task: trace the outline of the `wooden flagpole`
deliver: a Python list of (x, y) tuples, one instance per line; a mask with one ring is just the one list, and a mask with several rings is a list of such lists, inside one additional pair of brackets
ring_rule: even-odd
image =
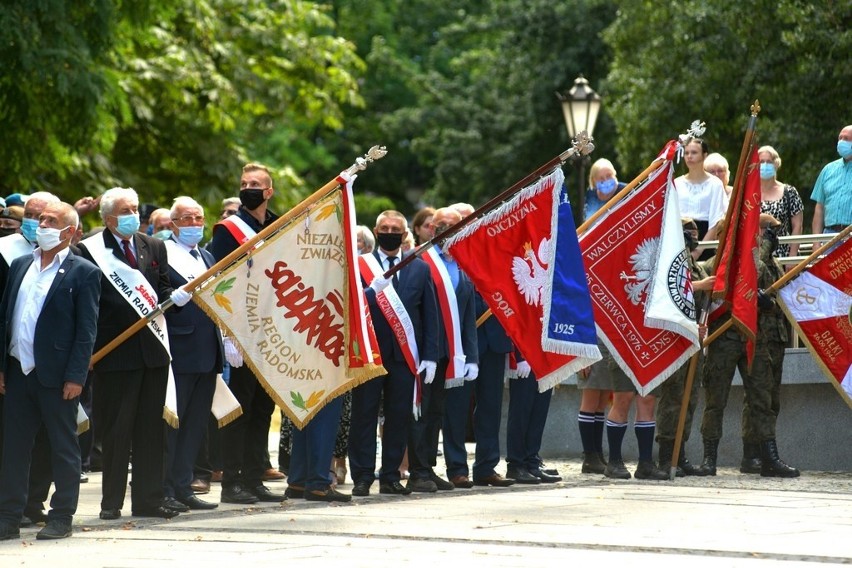
[[(684, 432), (686, 415), (691, 396), (691, 390), (694, 383), (694, 377), (702, 350), (708, 345), (714, 341), (734, 323), (730, 319), (702, 342), (702, 348), (691, 357), (684, 387), (676, 432), (669, 476), (671, 480), (675, 479)], [(751, 112), (736, 173), (735, 184), (726, 214), (726, 223), (733, 223), (735, 208), (741, 206), (741, 198), (745, 185), (745, 167), (753, 146), (757, 117), (761, 109), (757, 98), (750, 108)], [(729, 231), (725, 231), (720, 237), (717, 251), (723, 251)], [(706, 323), (708, 314), (709, 298), (702, 313), (700, 325)], [(720, 256), (717, 252), (714, 258), (713, 267), (714, 275), (718, 266)]]
[[(185, 285), (184, 289), (191, 293), (212, 277), (229, 267), (242, 256), (249, 254), (256, 245), (271, 235), (280, 230), (331, 192), (339, 188), (339, 183), (335, 177), (293, 208), (215, 264), (202, 274)], [(157, 309), (144, 318), (139, 320), (104, 346), (91, 357), (90, 366), (94, 366), (101, 359), (173, 305), (173, 301), (169, 298), (162, 302)], [(373, 146), (364, 156), (356, 159), (355, 163), (342, 172), (349, 176), (366, 169), (367, 165), (385, 156), (388, 150), (383, 146)]]

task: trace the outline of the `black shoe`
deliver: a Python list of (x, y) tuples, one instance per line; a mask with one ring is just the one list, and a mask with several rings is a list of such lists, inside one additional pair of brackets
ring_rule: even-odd
[(370, 492), (371, 483), (366, 481), (356, 481), (350, 494), (353, 496), (362, 497), (369, 496)]
[(245, 489), (239, 484), (235, 484), (228, 487), (223, 487), (221, 497), (221, 502), (225, 503), (240, 504), (253, 504), (258, 502), (258, 497), (252, 492)]
[[(399, 481), (394, 481), (392, 482), (386, 482), (380, 483), (380, 494), (408, 495), (412, 493), (411, 489), (402, 485)], [(354, 489), (353, 492), (354, 495)]]
[(150, 517), (170, 519), (179, 515), (179, 512), (161, 505), (154, 507), (148, 507), (140, 509), (134, 509), (131, 514), (135, 517)]
[(351, 502), (351, 496), (338, 492), (335, 488), (330, 487), (325, 490), (306, 490), (304, 493), (304, 499), (308, 501), (331, 502)]
[(19, 527), (9, 524), (0, 524), (0, 541), (5, 540), (9, 540), (13, 539), (20, 538), (20, 531)]
[(46, 526), (37, 533), (36, 538), (38, 540), (53, 540), (67, 538), (72, 535), (72, 526), (71, 521), (63, 520), (49, 520)]
[(121, 513), (120, 509), (102, 509), (99, 514), (99, 518), (103, 520), (113, 520), (117, 519), (121, 517)]
[(184, 498), (179, 499), (179, 501), (190, 509), (197, 510), (211, 510), (217, 508), (218, 504), (202, 500), (194, 495), (189, 496)]
[(25, 507), (23, 515), (27, 517), (34, 523), (48, 523), (48, 516), (42, 509), (26, 508)]
[(669, 480), (669, 472), (665, 472), (657, 468), (653, 461), (640, 461), (634, 473), (634, 477), (637, 479), (650, 480)]
[(560, 475), (557, 469), (555, 468), (550, 468), (546, 467), (544, 463), (540, 463), (539, 469), (543, 472), (549, 475), (559, 476)]
[(418, 478), (410, 477), (407, 483), (407, 489), (409, 489), (413, 492), (429, 493), (433, 493), (438, 490), (437, 485), (431, 479), (425, 478)]
[(30, 527), (34, 524), (32, 520), (30, 518), (25, 515), (23, 515), (19, 523), (19, 527), (22, 528), (26, 528)]
[(88, 483), (89, 479), (86, 473), (85, 472), (81, 472), (80, 477), (80, 482), (81, 484), (86, 483)]
[(285, 496), (289, 499), (304, 499), (305, 491), (303, 487), (299, 487), (291, 485), (285, 490)]
[(191, 509), (185, 504), (173, 497), (165, 497), (162, 504), (163, 507), (170, 509), (179, 513), (187, 512)]
[(600, 455), (596, 452), (584, 452), (584, 459), (582, 463), (581, 470), (582, 473), (600, 474), (604, 473), (606, 467), (606, 463), (602, 461)]
[(611, 459), (607, 465), (604, 472), (605, 477), (617, 479), (631, 479), (631, 474), (626, 468), (623, 461)]
[(560, 482), (564, 479), (558, 475), (547, 474), (544, 470), (538, 469), (532, 469), (528, 471), (531, 475), (538, 479), (543, 483), (553, 483)]
[(275, 493), (271, 491), (263, 485), (259, 485), (251, 490), (251, 492), (259, 501), (266, 502), (281, 502), (286, 500), (286, 495), (281, 493)]
[(442, 478), (433, 472), (431, 472), (429, 478), (435, 485), (437, 490), (446, 491), (455, 489), (456, 486), (453, 483)]
[(540, 484), (542, 480), (535, 476), (527, 469), (514, 467), (508, 467), (506, 477), (515, 481), (520, 484)]

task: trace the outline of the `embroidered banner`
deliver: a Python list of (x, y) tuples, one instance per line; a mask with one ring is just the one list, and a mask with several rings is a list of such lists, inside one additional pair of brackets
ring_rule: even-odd
[(852, 239), (848, 239), (780, 290), (778, 296), (779, 304), (798, 333), (810, 350), (816, 361), (847, 404), (852, 408), (852, 351), (849, 347), (852, 343)]
[(239, 346), (246, 362), (275, 401), (300, 429), (305, 426), (327, 402), (369, 379), (386, 373), (379, 360), (369, 314), (357, 270), (351, 194), (335, 190), (254, 249), (251, 254), (202, 285), (202, 290), (194, 295), (194, 300), (223, 327)]
[[(559, 201), (564, 177), (561, 168), (556, 168), (551, 174), (526, 188), (500, 207), (472, 223), (443, 244), (471, 278), (494, 315), (500, 322), (536, 375), (540, 391), (545, 391), (577, 371), (590, 365), (601, 358), (594, 336), (580, 331), (593, 327), (588, 292), (582, 284), (582, 271), (573, 275), (574, 290), (551, 300), (551, 288), (547, 271), (553, 261), (555, 233), (562, 229), (556, 220), (565, 210), (570, 218), (570, 203)], [(559, 302), (559, 331), (572, 339), (560, 345), (560, 353), (549, 352), (542, 348), (544, 314), (552, 302)], [(571, 254), (570, 246), (566, 244), (563, 254)]]
[(580, 238), (598, 333), (618, 364), (631, 379), (641, 395), (646, 395), (678, 369), (699, 348), (697, 326), (694, 322), (694, 305), (676, 194), (671, 181), (673, 156), (677, 146), (670, 143), (662, 153), (668, 161), (653, 173), (644, 184), (610, 210), (599, 222)]

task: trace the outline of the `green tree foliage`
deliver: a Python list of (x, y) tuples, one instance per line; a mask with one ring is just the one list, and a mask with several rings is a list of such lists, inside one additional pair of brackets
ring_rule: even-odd
[[(822, 165), (836, 157), (834, 149), (837, 132), (849, 121), (846, 87), (852, 79), (849, 56), (852, 51), (852, 6), (847, 2), (794, 0), (743, 2), (720, 0), (716, 2), (628, 0), (620, 3), (617, 18), (604, 37), (615, 54), (607, 81), (608, 107), (620, 133), (617, 145), (620, 163), (635, 171), (648, 164), (666, 140), (683, 131), (697, 117), (707, 122), (706, 138), (712, 150), (722, 152), (736, 169), (751, 103), (758, 98), (762, 108), (758, 120), (759, 144), (770, 144), (778, 150), (784, 162), (778, 178), (802, 189), (810, 189)], [(806, 202), (809, 191), (802, 192)]]

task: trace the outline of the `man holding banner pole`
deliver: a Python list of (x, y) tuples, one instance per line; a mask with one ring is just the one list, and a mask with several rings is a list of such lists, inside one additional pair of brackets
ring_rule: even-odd
[[(262, 484), (262, 476), (265, 471), (269, 428), (275, 404), (248, 366), (243, 365), (243, 357), (233, 342), (227, 336), (224, 341), (225, 356), (231, 367), (229, 387), (243, 408), (243, 414), (221, 430), (221, 439), (223, 460), (222, 503), (250, 504), (260, 501), (279, 502), (285, 499), (285, 495), (272, 492)], [(240, 199), (242, 204), (237, 214), (224, 219), (214, 226), (212, 239), (208, 249), (218, 262), (276, 220), (278, 216), (268, 210), (268, 203), (274, 193), (273, 182), (269, 170), (263, 165), (250, 163), (243, 167), (240, 182)]]

